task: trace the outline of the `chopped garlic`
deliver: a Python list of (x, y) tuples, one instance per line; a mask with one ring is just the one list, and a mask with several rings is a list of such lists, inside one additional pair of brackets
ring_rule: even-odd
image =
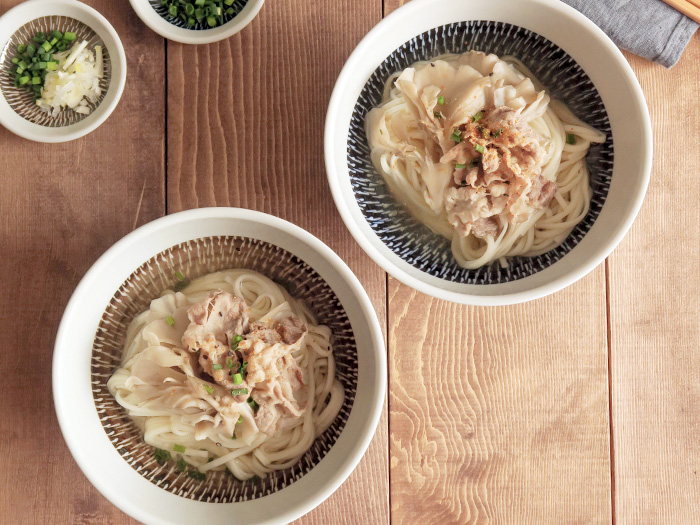
[(53, 58), (58, 61), (58, 69), (47, 72), (41, 94), (41, 98), (37, 100), (37, 105), (43, 109), (51, 112), (53, 116), (57, 116), (63, 107), (68, 107), (78, 113), (88, 115), (91, 110), (88, 104), (97, 102), (101, 92), (99, 81), (102, 75), (102, 50), (95, 46), (95, 52), (87, 49), (87, 41), (73, 45), (71, 49), (54, 54)]

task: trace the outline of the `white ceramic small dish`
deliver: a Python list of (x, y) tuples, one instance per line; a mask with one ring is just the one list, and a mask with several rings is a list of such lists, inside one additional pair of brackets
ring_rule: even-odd
[[(412, 0), (377, 24), (351, 54), (339, 76), (330, 101), (325, 126), (325, 160), (330, 187), (343, 220), (359, 244), (375, 262), (400, 281), (424, 293), (449, 301), (477, 305), (504, 305), (533, 300), (566, 287), (590, 272), (617, 246), (634, 221), (645, 194), (651, 170), (652, 138), (650, 121), (642, 90), (624, 56), (603, 32), (579, 12), (557, 0), (475, 0), (467, 2), (444, 0)], [(596, 153), (591, 176), (593, 195), (591, 211), (559, 248), (504, 269), (499, 266), (465, 271), (453, 260), (448, 241), (416, 222), (396, 200), (371, 164), (364, 128), (364, 114), (381, 100), (383, 84), (390, 74), (418, 60), (429, 60), (446, 52), (465, 52), (471, 49), (514, 55), (544, 72), (559, 67), (558, 88), (579, 97), (584, 118), (595, 118), (608, 138)], [(537, 59), (532, 65), (525, 58)], [(546, 89), (552, 89), (542, 77)]]
[(0, 101), (0, 124), (12, 132), (28, 140), (53, 143), (70, 141), (81, 137), (95, 130), (110, 116), (120, 100), (126, 81), (126, 58), (122, 44), (116, 32), (109, 22), (96, 10), (76, 0), (29, 0), (7, 11), (0, 19), (0, 50), (4, 76), (8, 76), (5, 66), (10, 65), (18, 33), (24, 39), (33, 32), (34, 26), (44, 29), (58, 22), (88, 39), (91, 44), (101, 43), (105, 51), (105, 77), (103, 81), (103, 94), (91, 113), (86, 116), (80, 115), (65, 107), (58, 117), (39, 115), (28, 106), (22, 91), (9, 85), (3, 77)]
[(160, 35), (167, 39), (186, 44), (208, 44), (229, 38), (243, 29), (254, 19), (262, 7), (264, 0), (236, 0), (236, 4), (246, 3), (240, 9), (238, 13), (223, 24), (212, 28), (190, 28), (176, 19), (172, 20), (157, 11), (160, 7), (160, 0), (130, 0), (132, 7), (138, 16), (147, 26)]
[[(156, 220), (132, 232), (109, 249), (84, 276), (67, 305), (57, 334), (53, 360), (53, 395), (61, 431), (74, 458), (93, 485), (116, 506), (139, 521), (151, 524), (275, 524), (289, 522), (308, 512), (333, 493), (357, 465), (372, 438), (380, 416), (386, 389), (386, 356), (380, 325), (364, 289), (343, 261), (316, 237), (282, 219), (249, 210), (225, 208), (207, 208), (178, 213)], [(197, 257), (206, 259), (207, 274), (215, 258), (222, 257), (216, 264), (227, 264), (232, 256), (256, 260), (273, 272), (282, 267), (289, 287), (298, 278), (309, 296), (317, 297), (331, 317), (341, 315), (343, 322), (335, 347), (340, 381), (345, 382), (346, 401), (334, 424), (316, 440), (327, 443), (318, 459), (305, 454), (299, 471), (281, 471), (278, 485), (269, 491), (256, 489), (225, 474), (193, 486), (193, 480), (177, 478), (170, 466), (159, 467), (152, 459), (153, 449), (134, 460), (139, 448), (147, 447), (138, 436), (128, 435), (129, 420), (104, 387), (121, 353), (120, 345), (105, 341), (135, 316), (138, 297), (164, 289), (162, 276), (172, 276), (172, 268), (164, 269), (172, 259), (181, 267)], [(306, 304), (315, 309), (315, 299)], [(122, 307), (121, 317), (113, 312)], [(348, 336), (348, 322), (354, 338)], [(347, 394), (352, 388), (354, 401)]]

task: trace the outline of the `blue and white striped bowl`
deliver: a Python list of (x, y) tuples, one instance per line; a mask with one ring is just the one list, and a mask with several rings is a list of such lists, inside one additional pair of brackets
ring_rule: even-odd
[[(614, 44), (593, 24), (576, 11), (554, 0), (451, 2), (447, 0), (414, 0), (383, 20), (360, 43), (347, 62), (337, 82), (327, 114), (325, 142), (327, 171), (334, 198), (345, 223), (366, 252), (395, 278), (427, 294), (461, 303), (490, 305), (515, 303), (537, 298), (567, 286), (599, 264), (618, 243), (631, 224), (646, 192), (651, 163), (651, 129), (643, 95), (631, 69)], [(593, 146), (587, 158), (592, 190), (591, 210), (562, 245), (540, 256), (511, 258), (508, 268), (495, 264), (475, 270), (462, 269), (452, 257), (450, 242), (417, 221), (392, 195), (382, 176), (374, 169), (365, 132), (365, 115), (381, 102), (384, 85), (391, 74), (421, 60), (429, 60), (446, 53), (463, 53), (471, 50), (514, 56), (526, 64), (554, 98), (564, 101), (579, 118), (608, 135), (605, 143)]]

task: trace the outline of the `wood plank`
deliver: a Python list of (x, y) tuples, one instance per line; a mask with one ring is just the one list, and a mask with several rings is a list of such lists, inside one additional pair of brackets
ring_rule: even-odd
[[(0, 196), (0, 244), (3, 254), (0, 263), (0, 325), (4, 351), (0, 352), (0, 481), (0, 521), (16, 523), (127, 523), (131, 521), (99, 494), (81, 473), (61, 437), (50, 393), (53, 344), (57, 326), (67, 301), (82, 275), (103, 251), (134, 228), (163, 214), (164, 210), (164, 55), (163, 41), (139, 22), (131, 9), (110, 0), (87, 1), (111, 21), (122, 38), (128, 60), (128, 81), (122, 100), (111, 117), (96, 131), (84, 138), (65, 144), (46, 145), (28, 142), (0, 127), (0, 170), (3, 186)], [(0, 14), (17, 4), (20, 0), (0, 0)]]
[[(700, 405), (700, 339), (698, 294), (700, 255), (700, 234), (695, 226), (700, 222), (700, 210), (696, 204), (687, 205), (693, 182), (700, 170), (700, 156), (696, 141), (684, 139), (694, 135), (700, 124), (697, 65), (700, 60), (700, 35), (696, 35), (677, 66), (669, 71), (637, 57), (626, 55), (642, 84), (650, 110), (654, 132), (654, 160), (650, 186), (642, 209), (631, 231), (609, 259), (612, 399), (616, 491), (615, 489), (617, 523), (697, 523), (700, 512), (700, 424), (697, 416)], [(679, 135), (669, 130), (682, 130)]]
[[(279, 216), (301, 226), (323, 240), (347, 262), (366, 288), (383, 325), (386, 318), (386, 274), (372, 263), (354, 242), (339, 217), (326, 182), (323, 154), (323, 130), (326, 107), (336, 79), (344, 62), (356, 44), (381, 17), (381, 0), (365, 0), (349, 3), (327, 2), (306, 2), (302, 9), (296, 0), (267, 1), (259, 16), (242, 32), (226, 41), (206, 46), (168, 45), (168, 211), (214, 205), (250, 208)], [(327, 501), (299, 521), (303, 523), (388, 523), (388, 438), (386, 409), (379, 429), (365, 457), (348, 481)]]
[(498, 523), (605, 523), (611, 519), (605, 283), (604, 267), (600, 265), (593, 273), (568, 289), (535, 302), (509, 307), (487, 308), (466, 307), (426, 297), (390, 278), (389, 291), (391, 523), (479, 523), (492, 520)]

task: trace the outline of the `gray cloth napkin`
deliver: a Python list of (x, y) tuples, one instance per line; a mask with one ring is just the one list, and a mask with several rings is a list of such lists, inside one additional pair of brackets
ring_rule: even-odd
[(566, 3), (578, 10), (596, 24), (620, 47), (669, 68), (676, 63), (699, 25), (661, 0), (562, 0)]

